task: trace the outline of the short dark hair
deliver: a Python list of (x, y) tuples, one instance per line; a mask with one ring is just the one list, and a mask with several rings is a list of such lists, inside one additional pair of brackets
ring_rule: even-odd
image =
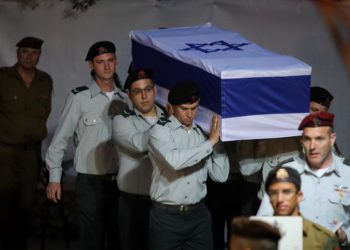
[(250, 219), (246, 217), (237, 217), (232, 220), (231, 225), (231, 237), (236, 236), (242, 238), (245, 244), (253, 249), (266, 250), (278, 250), (278, 243), (281, 237), (280, 232), (278, 228), (267, 223), (259, 220)]

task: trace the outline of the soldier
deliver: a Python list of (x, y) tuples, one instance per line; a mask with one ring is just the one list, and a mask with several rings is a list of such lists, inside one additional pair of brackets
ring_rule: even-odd
[(119, 218), (119, 227), (121, 235), (121, 249), (126, 250), (132, 250), (147, 249), (147, 240), (149, 215), (151, 202), (149, 197), (149, 193), (152, 171), (152, 166), (148, 154), (147, 144), (149, 137), (149, 129), (160, 119), (166, 119), (166, 112), (160, 107), (155, 105), (156, 89), (152, 79), (153, 75), (152, 71), (148, 69), (136, 69), (130, 73), (123, 87), (128, 91), (129, 97), (133, 104), (133, 109), (125, 109), (122, 114), (115, 116), (113, 123), (113, 139), (116, 145), (119, 156), (118, 186), (120, 191), (118, 216)]
[(149, 235), (150, 249), (155, 250), (178, 249), (211, 250), (213, 246), (212, 239), (210, 212), (203, 202), (207, 192), (206, 183), (208, 174), (214, 181), (223, 182), (227, 180), (229, 169), (228, 158), (219, 139), (220, 122), (217, 116), (213, 117), (209, 139), (204, 135), (202, 131), (194, 122), (199, 106), (199, 89), (193, 81), (180, 81), (169, 91), (168, 100), (171, 106), (172, 114), (168, 119), (161, 119), (150, 131), (149, 148), (149, 153), (153, 166), (153, 172), (150, 193), (152, 204), (150, 218)]
[[(350, 207), (349, 203), (350, 195), (349, 190), (350, 168), (342, 162), (344, 161), (331, 150), (336, 140), (336, 134), (333, 130), (333, 125), (334, 115), (330, 113), (322, 112), (307, 115), (302, 121), (299, 126), (299, 130), (303, 131), (301, 139), (305, 157), (297, 157), (285, 165), (297, 170), (301, 177), (302, 184), (300, 189), (303, 193), (303, 198), (299, 204), (301, 213), (308, 219), (317, 223), (335, 233), (340, 243), (347, 244), (350, 238), (350, 227), (349, 223)], [(259, 209), (258, 215), (272, 215), (272, 210), (267, 197), (265, 196)]]
[(287, 167), (277, 167), (270, 172), (266, 180), (265, 187), (266, 192), (268, 195), (274, 211), (274, 216), (301, 216), (303, 223), (303, 249), (324, 250), (334, 250), (339, 249), (339, 245), (336, 236), (330, 231), (322, 226), (303, 217), (299, 209), (299, 204), (303, 198), (303, 193), (300, 191), (301, 181), (299, 173), (294, 169)]
[(41, 48), (43, 40), (33, 37), (25, 37), (17, 43), (17, 63), (11, 67), (5, 67), (0, 69), (0, 157), (1, 161), (0, 176), (0, 249), (26, 249), (27, 245), (31, 214), (34, 205), (36, 188), (39, 177), (41, 165), (41, 142), (47, 135), (47, 130), (46, 123), (51, 110), (52, 80), (48, 74), (36, 68), (41, 54)]
[[(128, 96), (120, 90), (116, 81), (116, 71), (117, 58), (115, 54), (116, 49), (113, 43), (108, 41), (100, 41), (91, 46), (86, 56), (93, 79), (92, 83), (88, 86), (79, 87), (72, 90), (68, 97), (56, 130), (46, 155), (46, 163), (50, 173), (47, 191), (47, 197), (57, 203), (61, 198), (62, 189), (60, 184), (62, 173), (61, 163), (70, 138), (74, 135), (74, 140), (76, 147), (74, 165), (77, 175), (75, 184), (77, 211), (80, 229), (80, 249), (105, 249), (105, 238), (108, 249), (114, 249), (118, 247), (118, 231), (117, 214), (118, 190), (116, 181), (118, 167), (118, 163), (112, 140), (112, 122), (113, 114), (109, 112), (111, 104), (118, 102), (120, 106), (128, 103)], [(118, 108), (114, 107), (113, 113), (117, 112)]]

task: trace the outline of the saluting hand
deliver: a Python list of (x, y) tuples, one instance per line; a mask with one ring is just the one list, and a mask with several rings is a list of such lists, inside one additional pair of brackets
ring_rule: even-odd
[(219, 115), (214, 115), (212, 119), (211, 130), (209, 136), (209, 140), (213, 146), (219, 141), (220, 133), (220, 120), (218, 116)]

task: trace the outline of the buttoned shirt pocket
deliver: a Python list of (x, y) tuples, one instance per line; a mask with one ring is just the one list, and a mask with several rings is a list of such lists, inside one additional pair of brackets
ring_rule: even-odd
[(95, 113), (87, 113), (83, 118), (83, 123), (84, 125), (89, 127), (90, 126), (95, 126), (101, 124), (103, 122), (99, 114)]
[(23, 111), (25, 107), (25, 103), (23, 99), (18, 95), (10, 92), (11, 93), (4, 93), (1, 97), (1, 108), (4, 112), (9, 113), (18, 113)]
[(333, 188), (333, 189), (329, 198), (330, 202), (332, 203), (339, 204), (345, 206), (350, 206), (350, 191), (348, 188), (348, 187), (340, 185), (335, 185)]

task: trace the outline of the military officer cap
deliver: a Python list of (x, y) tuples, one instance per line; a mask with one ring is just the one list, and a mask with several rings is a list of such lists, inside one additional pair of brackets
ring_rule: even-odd
[(327, 107), (329, 108), (332, 100), (333, 100), (333, 97), (329, 91), (324, 88), (316, 86), (310, 88), (310, 101), (312, 101)]
[(313, 113), (308, 115), (304, 118), (300, 124), (298, 129), (301, 130), (302, 130), (306, 127), (317, 127), (326, 126), (333, 127), (334, 115), (334, 114), (326, 112), (316, 112), (318, 113)]
[(115, 46), (112, 42), (108, 41), (101, 41), (97, 42), (91, 46), (87, 54), (85, 61), (90, 61), (94, 59), (97, 56), (108, 53), (115, 53), (116, 50)]
[(199, 90), (195, 82), (190, 80), (184, 80), (186, 81), (181, 81), (177, 82), (173, 88), (170, 91), (168, 95), (168, 102), (173, 105), (190, 104), (191, 104), (199, 100)]
[(36, 49), (41, 49), (42, 43), (43, 45), (43, 40), (35, 37), (27, 36), (29, 37), (25, 37), (19, 41), (16, 45), (16, 47), (20, 48), (22, 47)]
[(143, 79), (153, 79), (153, 74), (152, 70), (144, 68), (139, 68), (141, 69), (132, 70), (129, 74), (125, 82), (124, 87), (125, 90), (128, 89), (130, 90), (132, 83), (134, 83), (136, 81)]
[(286, 182), (291, 183), (295, 185), (298, 191), (300, 190), (301, 182), (300, 174), (295, 169), (288, 167), (279, 166), (274, 169), (269, 173), (265, 183), (265, 189), (267, 193), (269, 188), (272, 184), (273, 184), (281, 182)]

